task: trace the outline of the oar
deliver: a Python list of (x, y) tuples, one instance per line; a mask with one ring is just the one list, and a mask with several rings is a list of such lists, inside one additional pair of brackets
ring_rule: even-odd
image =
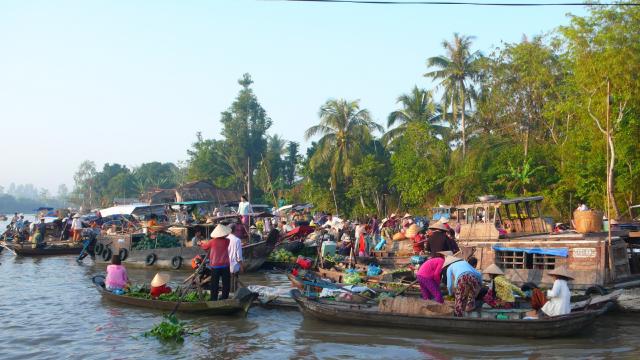
[(194, 285), (197, 282), (196, 277), (200, 271), (206, 264), (208, 259), (208, 255), (206, 255), (200, 265), (188, 279), (191, 279), (191, 283), (185, 288), (184, 288), (179, 300), (176, 304), (173, 310), (169, 316), (173, 316), (178, 309), (184, 298), (188, 293), (189, 291)]
[(9, 245), (4, 242), (2, 242), (1, 244), (0, 242), (0, 246), (1, 246), (6, 249), (12, 253), (17, 256), (17, 254)]

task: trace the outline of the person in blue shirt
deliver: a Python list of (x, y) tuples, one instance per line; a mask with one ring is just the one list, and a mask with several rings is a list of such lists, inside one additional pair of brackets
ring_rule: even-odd
[(454, 316), (458, 317), (462, 317), (465, 312), (469, 312), (475, 310), (475, 300), (481, 289), (482, 281), (482, 275), (472, 266), (466, 261), (460, 258), (453, 256), (446, 256), (443, 266), (443, 270), (446, 269), (446, 282), (449, 295), (455, 296), (455, 305)]

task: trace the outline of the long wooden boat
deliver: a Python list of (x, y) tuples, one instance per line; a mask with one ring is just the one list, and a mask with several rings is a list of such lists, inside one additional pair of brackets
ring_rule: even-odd
[(66, 255), (78, 255), (83, 247), (82, 243), (56, 242), (48, 242), (43, 248), (34, 248), (32, 243), (7, 243), (4, 245), (13, 250), (18, 256), (43, 256)]
[[(96, 263), (109, 263), (111, 254), (119, 253), (123, 249), (127, 250), (123, 262), (126, 266), (133, 267), (149, 268), (171, 270), (187, 270), (191, 271), (191, 259), (200, 254), (207, 252), (198, 247), (185, 247), (163, 248), (140, 250), (135, 250), (131, 248), (131, 239), (132, 235), (101, 235), (98, 240), (103, 249), (102, 253), (96, 253)], [(274, 245), (264, 241), (243, 245), (244, 272), (254, 272), (260, 269), (268, 258), (270, 253), (273, 251)], [(119, 241), (124, 239), (124, 243)]]
[[(207, 315), (227, 315), (241, 313), (246, 314), (248, 311), (257, 295), (244, 288), (240, 288), (236, 293), (233, 298), (229, 299), (214, 301), (181, 302), (176, 311), (191, 313), (197, 313)], [(176, 308), (177, 302), (173, 301), (153, 300), (149, 299), (137, 298), (124, 295), (117, 295), (105, 289), (104, 284), (104, 277), (100, 276), (94, 276), (92, 280), (102, 297), (111, 301), (117, 302), (122, 304), (158, 310), (168, 311), (172, 311)]]
[(324, 321), (344, 324), (383, 327), (392, 327), (442, 332), (463, 333), (479, 335), (544, 338), (568, 336), (580, 332), (595, 322), (598, 317), (608, 310), (609, 306), (596, 310), (587, 310), (574, 312), (567, 315), (534, 320), (504, 320), (480, 318), (441, 316), (428, 316), (406, 315), (382, 312), (375, 305), (318, 301), (304, 297), (299, 290), (293, 289), (291, 294), (297, 303), (304, 316), (315, 318)]

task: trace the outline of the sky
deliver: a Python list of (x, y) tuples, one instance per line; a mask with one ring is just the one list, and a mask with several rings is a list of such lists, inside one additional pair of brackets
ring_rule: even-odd
[(396, 98), (416, 85), (430, 89), (432, 83), (424, 78), (426, 58), (443, 54), (441, 42), (457, 33), (475, 36), (474, 48), (486, 54), (503, 42), (519, 42), (522, 37), (545, 33), (568, 22), (567, 13), (586, 15), (583, 7), (508, 8), (447, 6), (326, 4), (252, 0), (162, 1), (58, 1), (2, 0), (0, 10), (0, 186), (8, 187), (10, 183), (31, 183), (55, 193), (59, 184), (73, 185), (73, 175), (82, 161), (93, 160), (100, 169), (105, 162), (126, 164), (130, 168), (151, 161), (184, 161), (198, 131), (206, 138), (220, 138), (220, 113), (229, 107), (240, 89), (237, 81), (246, 71), (252, 76), (257, 97), (274, 123), (269, 132), (307, 146), (303, 131), (318, 122), (318, 108), (329, 98), (359, 99), (362, 107), (369, 109), (374, 119), (385, 126), (388, 113), (396, 109)]

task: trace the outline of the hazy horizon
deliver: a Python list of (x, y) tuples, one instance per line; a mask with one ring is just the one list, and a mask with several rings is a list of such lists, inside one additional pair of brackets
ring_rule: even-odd
[(360, 99), (362, 107), (368, 108), (377, 122), (385, 126), (387, 114), (396, 108), (395, 99), (416, 85), (429, 88), (432, 84), (424, 78), (426, 58), (444, 53), (440, 43), (455, 32), (475, 36), (474, 48), (486, 53), (502, 42), (519, 42), (524, 34), (533, 36), (567, 23), (566, 13), (586, 14), (584, 7), (512, 8), (425, 6), (396, 6), (300, 3), (240, 0), (236, 1), (174, 3), (169, 1), (144, 1), (132, 3), (65, 1), (5, 1), (0, 4), (0, 33), (3, 41), (3, 55), (0, 59), (0, 115), (4, 135), (0, 145), (4, 168), (0, 175), (0, 185), (7, 189), (10, 184), (31, 184), (55, 194), (59, 184), (65, 183), (72, 190), (74, 172), (83, 160), (93, 160), (100, 169), (105, 162), (124, 164), (131, 168), (146, 161), (175, 162), (187, 159), (187, 151), (199, 131), (207, 138), (220, 137), (220, 114), (231, 104), (239, 90), (238, 80), (245, 71), (252, 75), (254, 92), (274, 123), (269, 132), (300, 143), (304, 149), (308, 144), (303, 137), (304, 130), (318, 121), (317, 110), (328, 98)]

